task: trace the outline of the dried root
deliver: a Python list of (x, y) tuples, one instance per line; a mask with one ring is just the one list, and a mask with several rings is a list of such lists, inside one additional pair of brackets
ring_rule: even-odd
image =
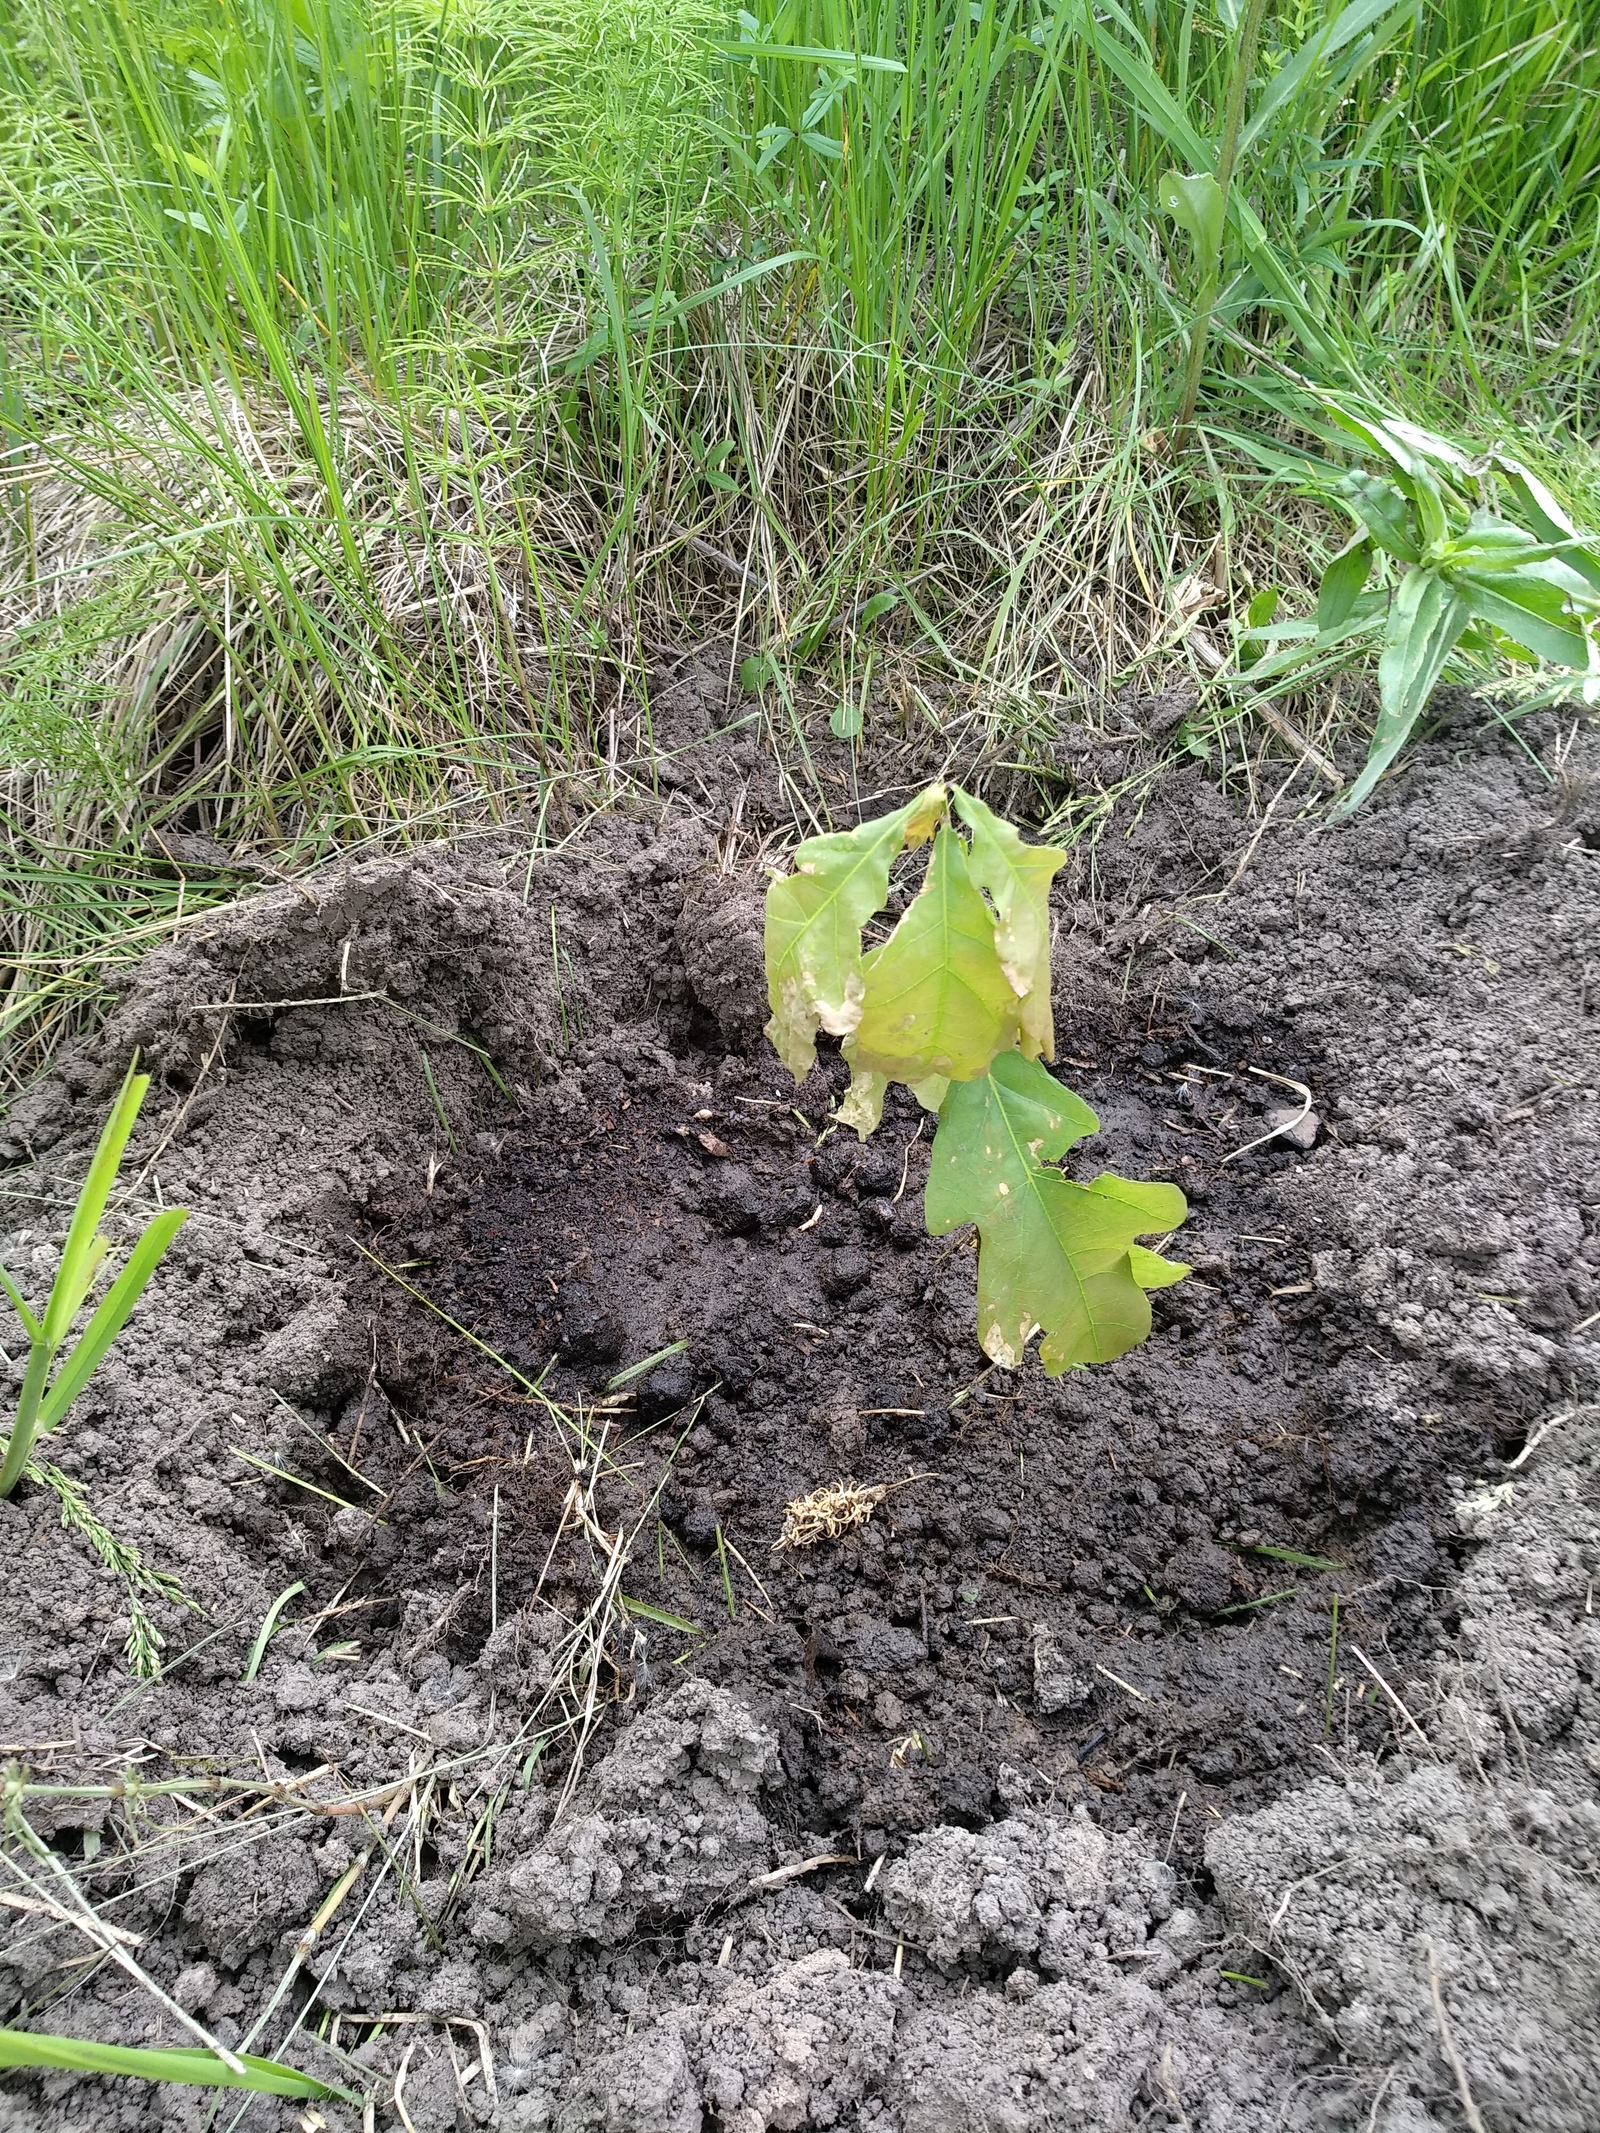
[(833, 1539), (865, 1523), (889, 1492), (889, 1484), (865, 1485), (849, 1479), (823, 1486), (786, 1505), (783, 1528), (773, 1552), (809, 1548), (824, 1539)]

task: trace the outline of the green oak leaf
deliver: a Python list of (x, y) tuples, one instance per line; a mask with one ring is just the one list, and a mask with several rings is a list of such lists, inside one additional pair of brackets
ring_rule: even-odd
[(945, 786), (935, 783), (900, 810), (854, 829), (807, 840), (794, 853), (794, 873), (770, 885), (765, 909), (765, 951), (771, 1017), (765, 1031), (797, 1081), (814, 1065), (814, 1041), (818, 1027), (846, 1038), (860, 1021), (864, 988), (861, 948), (861, 927), (887, 899), (889, 868), (904, 845), (925, 843), (946, 808)]
[(1136, 1246), (1137, 1237), (1174, 1230), (1188, 1214), (1185, 1197), (1173, 1184), (1129, 1182), (1108, 1172), (1082, 1186), (1048, 1165), (1099, 1125), (1091, 1107), (1055, 1081), (1044, 1067), (1012, 1051), (995, 1059), (986, 1077), (952, 1084), (941, 1110), (925, 1197), (927, 1228), (935, 1237), (971, 1221), (979, 1229), (978, 1308), (980, 1344), (997, 1363), (1016, 1368), (1035, 1329), (1044, 1332), (1039, 1355), (1047, 1373), (1113, 1360), (1145, 1339), (1152, 1321), (1145, 1289), (1180, 1280), (1187, 1269)]
[(1001, 967), (1020, 1001), (1019, 1034), (1021, 1049), (1028, 1058), (1055, 1057), (1051, 1003), (1049, 890), (1054, 877), (1068, 856), (1064, 848), (1024, 845), (1016, 830), (974, 797), (954, 787), (952, 802), (971, 833), (969, 872), (972, 882), (991, 899), (996, 913), (994, 940)]
[(879, 1074), (915, 1085), (937, 1075), (961, 1082), (983, 1074), (993, 1059), (1017, 1041), (1019, 1000), (997, 954), (995, 918), (970, 878), (965, 847), (953, 829), (943, 825), (936, 834), (926, 880), (886, 942), (862, 959), (865, 994), (858, 1021), (843, 1050), (855, 1073)]

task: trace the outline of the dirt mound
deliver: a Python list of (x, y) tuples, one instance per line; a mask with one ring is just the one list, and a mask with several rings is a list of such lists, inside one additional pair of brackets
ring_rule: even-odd
[[(1488, 2126), (1577, 2127), (1598, 2066), (1586, 1955), (1595, 1791), (1592, 1422), (1569, 1419), (1510, 1469), (1532, 1433), (1595, 1384), (1600, 1289), (1594, 972), (1600, 853), (1587, 738), (1549, 774), (1495, 724), (1448, 739), (1344, 831), (1242, 820), (1197, 771), (1075, 855), (1057, 893), (1061, 1071), (1101, 1114), (1092, 1161), (1185, 1185), (1192, 1281), (1157, 1297), (1155, 1337), (1117, 1366), (1056, 1381), (989, 1370), (973, 1341), (971, 1252), (920, 1230), (928, 1132), (908, 1105), (866, 1146), (827, 1128), (837, 1060), (793, 1091), (760, 1043), (759, 884), (726, 874), (693, 816), (609, 823), (554, 858), (499, 847), (353, 866), (304, 892), (265, 893), (151, 959), (97, 1042), (11, 1115), (8, 1267), (40, 1286), (105, 1095), (137, 1042), (163, 1078), (133, 1157), (136, 1197), (197, 1210), (59, 1447), (103, 1518), (181, 1580), (208, 1619), (166, 1610), (167, 1672), (146, 1686), (120, 1672), (121, 1596), (32, 1490), (0, 1509), (0, 1734), (26, 1774), (14, 1801), (175, 2001), (221, 2039), (382, 2082), (416, 2126), (884, 2129), (1419, 2127), (1457, 2123), (1464, 2084)], [(38, 1911), (7, 1914), (0, 2013), (86, 2036), (180, 2039), (146, 1993)], [(162, 2124), (172, 2098), (65, 2076), (7, 2077), (0, 2104), (18, 2125)], [(888, 1489), (867, 1522), (813, 1550), (772, 1554), (787, 1502), (847, 1475)], [(269, 1606), (289, 1594), (253, 1680), (241, 1681)]]

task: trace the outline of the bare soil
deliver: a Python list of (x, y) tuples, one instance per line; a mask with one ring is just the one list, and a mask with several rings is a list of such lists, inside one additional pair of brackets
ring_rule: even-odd
[[(919, 1212), (932, 1121), (894, 1100), (868, 1145), (828, 1127), (838, 1059), (793, 1089), (761, 1039), (760, 795), (737, 762), (684, 772), (666, 813), (608, 818), (552, 858), (503, 842), (363, 864), (251, 900), (150, 960), (99, 1037), (11, 1115), (7, 1266), (42, 1287), (83, 1150), (135, 1043), (162, 1077), (133, 1159), (141, 1194), (198, 1211), (58, 1451), (109, 1525), (180, 1576), (205, 1618), (165, 1609), (166, 1676), (132, 1684), (120, 1664), (119, 1591), (32, 1488), (0, 1510), (0, 1728), (14, 1799), (164, 1989), (220, 2039), (378, 2085), (378, 2122), (748, 2133), (774, 2128), (1420, 2128), (1483, 2123), (1580, 2131), (1600, 2064), (1581, 1924), (1600, 1834), (1592, 1594), (1600, 1521), (1583, 1403), (1600, 1365), (1596, 1107), (1600, 838), (1594, 738), (1546, 719), (1512, 731), (1465, 700), (1407, 778), (1337, 832), (1295, 822), (1297, 783), (1263, 816), (1233, 806), (1197, 765), (1076, 849), (1057, 892), (1058, 1068), (1101, 1117), (1085, 1163), (1183, 1184), (1190, 1282), (1156, 1296), (1153, 1339), (1120, 1364), (1059, 1379), (989, 1370), (974, 1341), (971, 1240), (926, 1238)], [(181, 2040), (148, 1992), (39, 1911), (4, 1913), (0, 2016), (120, 2041)], [(234, 2124), (241, 2102), (70, 2076), (0, 2077), (0, 2127)], [(631, 1535), (582, 1769), (550, 1719), (566, 1633), (595, 1603), (616, 1533)], [(773, 1552), (790, 1502), (848, 1479), (886, 1490), (865, 1524), (807, 1550)], [(134, 1767), (143, 1786), (222, 1774), (275, 1792), (104, 1797)], [(240, 1680), (269, 1604), (295, 1584), (254, 1682)], [(313, 1949), (305, 1927), (364, 1852), (366, 1861)], [(299, 2124), (296, 2109), (258, 2099), (249, 2124)]]

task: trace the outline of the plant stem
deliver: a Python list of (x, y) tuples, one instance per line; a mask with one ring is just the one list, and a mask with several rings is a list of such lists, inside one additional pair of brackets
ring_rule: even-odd
[(38, 1421), (51, 1365), (56, 1351), (54, 1344), (40, 1337), (31, 1342), (28, 1363), (3, 1464), (0, 1468), (0, 1501), (11, 1495), (27, 1464), (37, 1432)]
[[(1266, 0), (1249, 0), (1228, 92), (1216, 178), (1222, 196), (1223, 243), (1226, 235), (1226, 216), (1247, 95)], [(1174, 454), (1186, 450), (1196, 408), (1202, 371), (1221, 273), (1221, 244), (1207, 266), (1195, 317), (1192, 325), (1179, 414), (1174, 433)]]

